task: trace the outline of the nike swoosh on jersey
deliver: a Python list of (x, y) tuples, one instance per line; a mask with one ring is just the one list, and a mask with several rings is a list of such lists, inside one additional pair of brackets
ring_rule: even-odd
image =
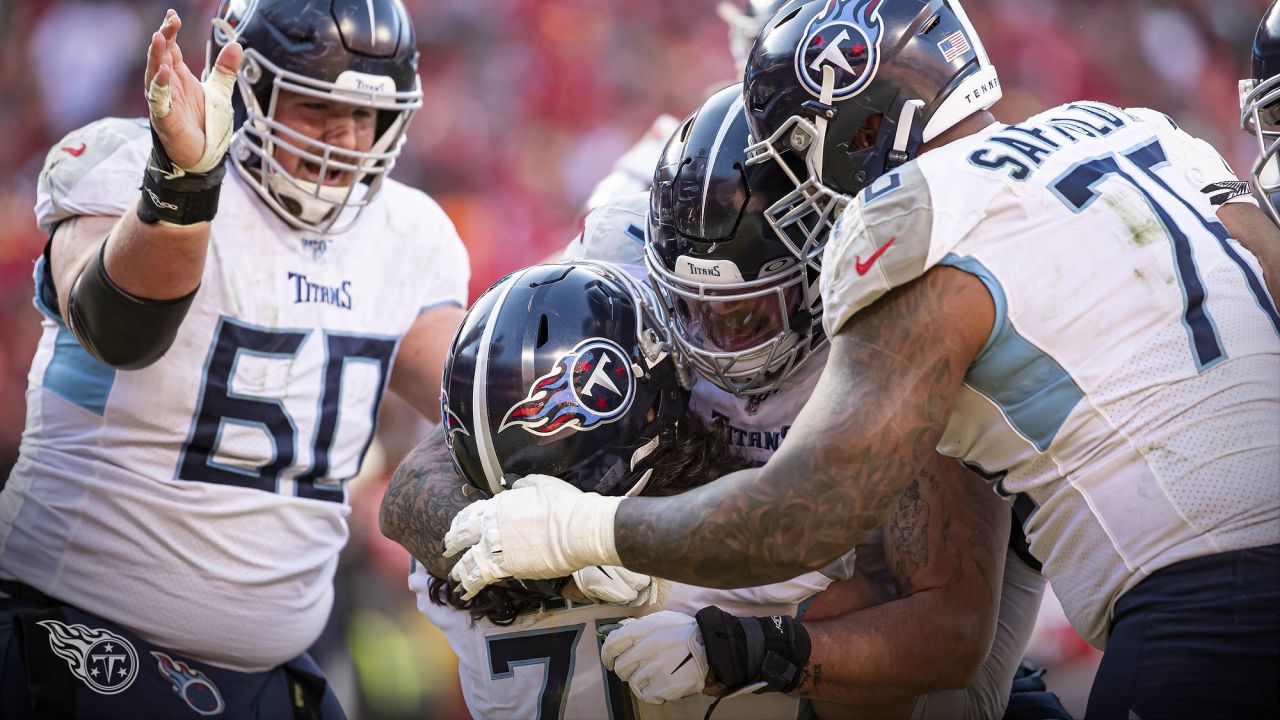
[(79, 157), (84, 153), (87, 147), (86, 143), (82, 142), (78, 148), (73, 148), (64, 146), (60, 149), (75, 157)]
[(878, 249), (864, 262), (859, 256), (855, 256), (855, 270), (859, 276), (865, 275), (869, 271), (872, 266), (896, 240), (896, 235)]
[(677, 672), (686, 664), (693, 659), (693, 655), (691, 651), (671, 672), (670, 674), (673, 675)]

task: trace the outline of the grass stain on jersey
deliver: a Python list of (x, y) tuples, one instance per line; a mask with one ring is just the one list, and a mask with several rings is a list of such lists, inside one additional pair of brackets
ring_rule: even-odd
[[(1189, 473), (1194, 470), (1195, 464), (1193, 460), (1185, 454), (1171, 448), (1161, 442), (1139, 443), (1137, 449), (1147, 462), (1149, 466), (1156, 464), (1161, 465), (1161, 475), (1168, 473), (1175, 477)], [(1140, 496), (1149, 499), (1157, 497), (1158, 487), (1151, 491), (1143, 485), (1138, 488)]]
[(1104, 196), (1105, 201), (1125, 225), (1131, 243), (1136, 247), (1145, 247), (1166, 238), (1166, 234), (1164, 228), (1140, 196), (1133, 192), (1116, 193)]

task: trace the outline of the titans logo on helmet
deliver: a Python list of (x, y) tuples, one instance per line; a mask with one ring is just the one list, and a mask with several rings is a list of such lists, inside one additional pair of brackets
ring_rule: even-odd
[(872, 81), (878, 68), (880, 43), (883, 27), (879, 16), (882, 0), (829, 0), (827, 7), (811, 20), (795, 56), (795, 70), (804, 87), (816, 97), (821, 97), (822, 90), (823, 68), (830, 65), (836, 73), (832, 100), (845, 99), (858, 94)]
[(602, 338), (591, 338), (581, 342), (569, 353), (558, 360), (552, 370), (535, 381), (525, 399), (508, 410), (498, 431), (517, 425), (534, 434), (546, 437), (568, 428), (587, 431), (620, 418), (631, 405), (635, 392), (635, 380), (628, 355), (615, 342)]

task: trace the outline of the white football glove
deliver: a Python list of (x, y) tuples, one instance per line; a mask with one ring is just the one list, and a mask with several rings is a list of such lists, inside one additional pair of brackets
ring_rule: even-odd
[(643, 702), (659, 705), (702, 693), (708, 673), (708, 663), (702, 637), (694, 617), (674, 611), (663, 611), (643, 617), (621, 621), (620, 627), (610, 633), (601, 648), (601, 658), (605, 666), (617, 674)]
[(621, 565), (614, 544), (614, 517), (622, 497), (609, 497), (584, 492), (556, 478), (543, 475), (530, 475), (515, 482), (510, 490), (499, 493), (493, 498), (473, 503), (456, 516), (445, 538), (445, 558), (466, 550), (450, 574), (465, 590), (464, 599), (470, 599), (486, 586), (504, 578), (540, 579), (562, 577), (592, 565)]
[(579, 590), (591, 600), (599, 602), (632, 607), (638, 607), (655, 602), (657, 595), (657, 583), (651, 576), (631, 571), (619, 566), (604, 566), (594, 565), (573, 573), (572, 577)]

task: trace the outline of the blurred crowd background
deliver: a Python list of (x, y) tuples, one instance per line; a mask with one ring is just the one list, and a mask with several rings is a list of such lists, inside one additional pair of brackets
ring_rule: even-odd
[[(571, 240), (590, 189), (661, 112), (683, 117), (711, 90), (739, 79), (713, 0), (405, 0), (416, 23), (425, 100), (394, 176), (433, 195), (452, 217), (471, 253), (471, 298), (507, 271), (535, 262)], [(26, 376), (39, 331), (37, 311), (31, 305), (33, 264), (45, 241), (32, 220), (36, 177), (47, 150), (66, 132), (105, 115), (143, 115), (142, 78), (145, 44), (168, 7), (175, 7), (186, 21), (180, 40), (188, 59), (201, 58), (216, 0), (0, 0), (0, 476), (8, 475), (24, 425)], [(1050, 106), (1081, 98), (1160, 109), (1219, 149), (1245, 177), (1257, 150), (1240, 128), (1236, 81), (1248, 76), (1249, 45), (1268, 0), (966, 0), (968, 11), (1001, 75), (1006, 97), (994, 110), (1001, 120), (1017, 120)], [(377, 444), (353, 490), (353, 539), (340, 575), (340, 604), (319, 649), (354, 718), (465, 717), (448, 646), (414, 609), (403, 585), (408, 556), (377, 533), (376, 509), (388, 471), (425, 429), (390, 402)], [(1049, 677), (1071, 709), (1080, 712), (1097, 657), (1064, 625), (1050, 598), (1031, 653), (1053, 668)]]

